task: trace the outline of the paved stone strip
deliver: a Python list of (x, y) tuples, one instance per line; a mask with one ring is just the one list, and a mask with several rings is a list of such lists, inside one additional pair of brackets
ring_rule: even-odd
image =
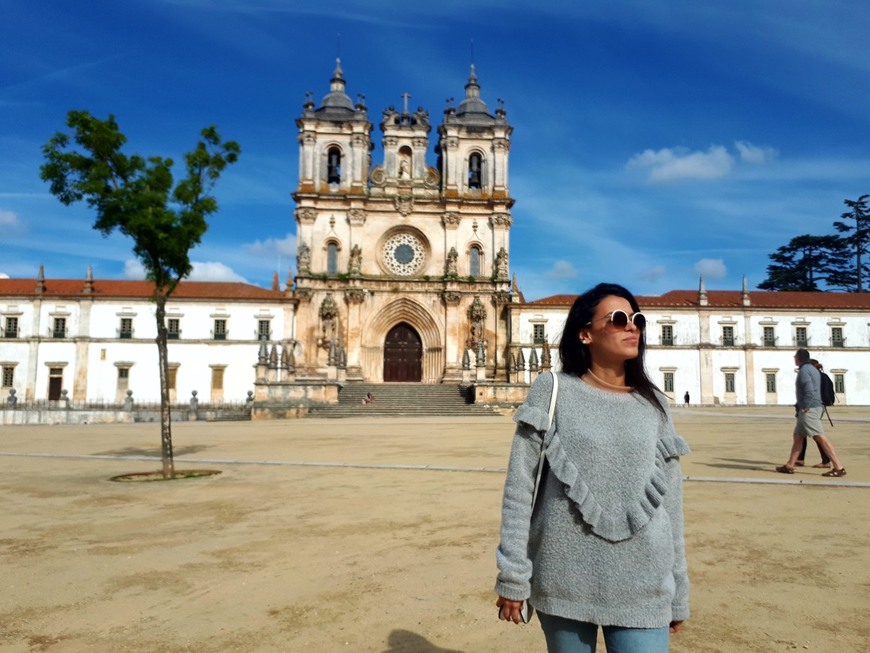
[[(301, 467), (398, 470), (436, 471), (488, 473), (506, 474), (506, 467), (470, 467), (427, 465), (324, 462), (256, 460), (175, 457), (174, 462), (235, 465), (259, 465)], [(741, 477), (720, 477), (684, 476), (684, 481), (690, 482), (789, 485), (804, 485), (808, 486), (870, 488), (870, 482), (855, 481), (784, 479), (765, 479)], [(13, 457), (85, 459), (98, 460), (123, 460), (160, 462), (160, 456), (131, 455), (67, 454), (0, 452), (0, 456)]]

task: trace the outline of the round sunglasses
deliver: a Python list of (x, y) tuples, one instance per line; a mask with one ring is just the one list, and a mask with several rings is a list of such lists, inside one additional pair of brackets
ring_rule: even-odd
[[(630, 320), (638, 330), (643, 330), (646, 326), (646, 318), (644, 314), (640, 312), (636, 312), (629, 316), (625, 311), (618, 309), (609, 314), (597, 319), (600, 320), (607, 319), (615, 327), (619, 329), (624, 329), (628, 324)], [(593, 321), (590, 321), (587, 326), (591, 325)]]

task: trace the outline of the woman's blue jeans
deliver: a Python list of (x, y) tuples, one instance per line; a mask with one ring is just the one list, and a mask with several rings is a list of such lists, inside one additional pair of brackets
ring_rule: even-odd
[[(538, 612), (538, 616), (546, 638), (548, 653), (595, 653), (596, 647), (598, 626), (595, 624), (567, 619)], [(607, 653), (668, 653), (670, 635), (668, 627), (654, 629), (628, 628), (612, 626), (602, 626)]]

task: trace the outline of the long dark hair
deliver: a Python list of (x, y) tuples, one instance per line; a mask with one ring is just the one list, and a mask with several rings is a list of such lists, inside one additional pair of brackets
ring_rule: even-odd
[[(589, 370), (592, 359), (591, 352), (586, 344), (582, 343), (578, 333), (590, 323), (600, 302), (606, 297), (611, 296), (621, 297), (628, 301), (633, 312), (638, 312), (640, 308), (635, 298), (626, 288), (615, 284), (601, 283), (579, 296), (571, 307), (564, 327), (559, 346), (559, 351), (562, 371), (580, 377)], [(626, 383), (634, 388), (636, 392), (659, 410), (664, 415), (665, 411), (657, 394), (658, 388), (647, 376), (644, 365), (645, 341), (645, 331), (639, 331), (638, 356), (625, 362)]]

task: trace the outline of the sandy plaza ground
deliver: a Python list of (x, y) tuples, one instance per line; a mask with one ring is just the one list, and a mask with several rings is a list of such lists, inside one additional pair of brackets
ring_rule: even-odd
[[(171, 482), (121, 483), (109, 481), (113, 475), (158, 469), (159, 428), (156, 424), (0, 427), (0, 652), (230, 652), (522, 653), (545, 650), (538, 621), (519, 627), (497, 621), (493, 589), (502, 486), (514, 425), (508, 417), (476, 418), (311, 419), (252, 423), (180, 423), (173, 427), (177, 469), (220, 469), (220, 475)], [(677, 429), (694, 451), (684, 459), (687, 550), (692, 584), (692, 617), (670, 647), (676, 653), (805, 651), (848, 653), (870, 652), (870, 408), (834, 408), (835, 427), (827, 429), (849, 473), (844, 479), (826, 479), (809, 466), (788, 477), (772, 470), (787, 459), (793, 412), (787, 407), (673, 408)], [(811, 444), (806, 462), (817, 463), (819, 454)]]

